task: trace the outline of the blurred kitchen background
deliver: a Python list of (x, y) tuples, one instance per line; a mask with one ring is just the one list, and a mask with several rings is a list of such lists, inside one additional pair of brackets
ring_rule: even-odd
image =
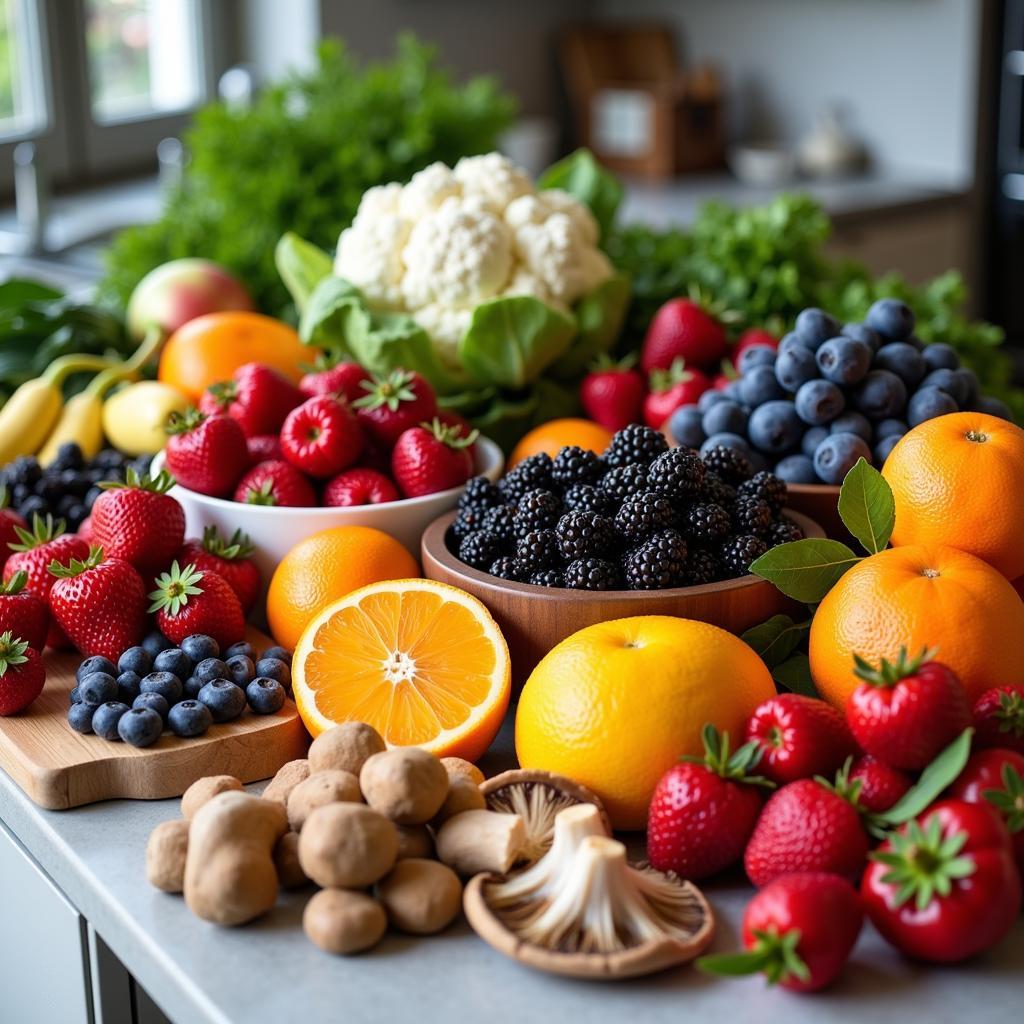
[[(192, 157), (186, 134), (196, 111), (220, 97), (226, 118), (247, 109), (269, 85), (295, 70), (315, 75), (318, 44), (339, 37), (357, 62), (394, 61), (397, 35), (406, 31), (437, 48), (439, 61), (459, 81), (486, 74), (515, 101), (515, 115), (489, 92), (481, 100), (501, 123), (501, 147), (535, 173), (577, 145), (588, 145), (628, 186), (618, 222), (687, 228), (708, 198), (743, 207), (763, 204), (780, 192), (807, 192), (832, 219), (829, 254), (851, 256), (878, 274), (895, 269), (914, 284), (956, 268), (970, 286), (970, 312), (1006, 327), (1011, 343), (1024, 339), (1024, 305), (1017, 296), (1024, 267), (1024, 110), (1024, 0), (488, 0), (0, 0), (0, 275), (42, 276), (65, 288), (92, 285), (104, 275), (104, 251), (119, 228), (156, 221)], [(295, 220), (322, 220), (321, 239), (335, 240), (340, 224), (329, 194), (340, 185), (294, 162), (268, 125), (268, 150), (235, 173), (239, 190), (287, 190), (288, 167), (303, 167), (302, 189), (322, 202)], [(340, 151), (369, 127), (329, 125)], [(153, 242), (138, 234), (117, 257), (121, 269)], [(164, 259), (198, 243), (178, 239)], [(223, 231), (245, 233), (238, 218), (224, 222)], [(204, 151), (205, 174), (217, 154)], [(294, 146), (306, 146), (307, 124)], [(328, 73), (317, 88), (332, 88)]]

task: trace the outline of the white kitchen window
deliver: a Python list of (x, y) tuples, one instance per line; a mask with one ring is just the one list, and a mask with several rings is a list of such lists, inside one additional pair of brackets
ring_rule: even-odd
[(40, 61), (41, 45), (36, 4), (31, 0), (0, 0), (0, 140), (21, 137), (45, 126), (47, 119), (47, 107)]

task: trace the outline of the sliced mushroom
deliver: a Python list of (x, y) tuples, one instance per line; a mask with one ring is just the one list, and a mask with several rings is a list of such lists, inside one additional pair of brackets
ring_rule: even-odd
[(599, 797), (586, 787), (564, 776), (544, 771), (515, 769), (503, 773), (485, 781), (480, 788), (488, 809), (501, 813), (518, 814), (523, 820), (528, 841), (521, 856), (522, 862), (527, 865), (534, 863), (546, 854), (551, 847), (556, 816), (564, 809), (581, 804), (591, 804), (597, 808), (604, 827), (604, 834), (611, 835), (611, 824)]
[(531, 967), (551, 973), (582, 978), (616, 979), (644, 975), (691, 961), (707, 948), (713, 937), (714, 921), (710, 907), (697, 887), (670, 874), (628, 864), (624, 845), (606, 835), (599, 811), (590, 804), (564, 809), (556, 818), (552, 848), (538, 863), (514, 876), (478, 875), (466, 886), (464, 901), (466, 916), (474, 930), (496, 950)]

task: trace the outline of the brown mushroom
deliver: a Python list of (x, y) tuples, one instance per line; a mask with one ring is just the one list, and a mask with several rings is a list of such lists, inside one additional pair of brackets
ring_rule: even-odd
[(470, 778), (480, 787), (484, 782), (485, 777), (482, 771), (473, 763), (460, 757), (449, 756), (441, 758), (441, 762), (450, 777), (457, 775), (464, 775)]
[(353, 803), (332, 803), (314, 810), (306, 821), (299, 838), (298, 853), (301, 866), (307, 876), (323, 888), (366, 888), (381, 879), (394, 865), (398, 849), (398, 834), (392, 822), (366, 805)]
[(485, 799), (481, 792), (479, 785), (472, 780), (468, 775), (460, 774), (450, 775), (448, 792), (442, 805), (432, 822), (435, 828), (439, 827), (447, 820), (457, 814), (469, 810), (480, 810), (486, 808)]
[(428, 827), (421, 825), (415, 826), (396, 826), (399, 840), (397, 860), (401, 860), (413, 858), (431, 858), (434, 854), (434, 842)]
[(579, 804), (593, 804), (598, 810), (607, 836), (612, 832), (610, 822), (599, 797), (586, 787), (565, 776), (539, 770), (513, 769), (486, 780), (480, 788), (489, 809), (500, 813), (517, 814), (523, 819), (527, 840), (521, 856), (525, 865), (535, 863), (550, 849), (556, 816), (565, 808)]
[(299, 837), (296, 832), (290, 831), (280, 837), (273, 850), (273, 858), (280, 886), (285, 889), (297, 889), (309, 884), (309, 880), (302, 868), (298, 856), (298, 843)]
[(398, 824), (410, 825), (428, 823), (439, 810), (447, 795), (449, 782), (447, 773), (436, 756), (417, 747), (400, 747), (375, 754), (366, 761), (360, 773), (359, 781), (366, 803)]
[(181, 814), (187, 820), (191, 820), (200, 807), (210, 799), (222, 792), (233, 791), (241, 791), (243, 787), (241, 781), (231, 775), (216, 775), (198, 779), (187, 788), (182, 796), (181, 803)]
[(310, 775), (309, 763), (307, 759), (298, 759), (286, 763), (278, 771), (262, 793), (262, 799), (285, 804), (292, 789)]
[(468, 810), (451, 817), (434, 836), (438, 859), (463, 876), (470, 876), (481, 872), (506, 873), (520, 859), (526, 840), (525, 830), (521, 819), (517, 815), (500, 814), (487, 810)]
[(348, 955), (369, 949), (379, 942), (387, 929), (387, 914), (379, 903), (364, 893), (328, 888), (315, 894), (306, 905), (303, 915), (303, 928), (309, 940), (326, 952), (338, 955)]
[(158, 889), (170, 893), (181, 893), (183, 889), (189, 830), (189, 822), (183, 819), (174, 819), (157, 825), (149, 837), (145, 854), (146, 871), (149, 882)]
[(286, 804), (289, 826), (296, 832), (301, 831), (305, 822), (313, 811), (319, 807), (336, 802), (362, 802), (358, 779), (350, 772), (339, 770), (329, 770), (312, 774), (293, 788), (288, 796)]
[(644, 975), (693, 960), (710, 944), (714, 929), (712, 911), (700, 891), (690, 883), (648, 867), (634, 867), (627, 863), (625, 845), (607, 836), (599, 813), (592, 804), (563, 809), (556, 819), (552, 849), (537, 863), (512, 877), (478, 875), (467, 886), (464, 903), (467, 918), (476, 932), (499, 952), (543, 971), (576, 977), (614, 979)]
[(343, 722), (321, 733), (311, 744), (308, 754), (310, 772), (316, 773), (328, 770), (344, 770), (358, 777), (363, 765), (369, 757), (386, 749), (386, 743), (372, 726), (359, 722)]
[(396, 929), (413, 934), (428, 935), (441, 931), (453, 921), (461, 909), (462, 897), (462, 884), (453, 870), (434, 860), (413, 858), (399, 861), (388, 875), (378, 883), (376, 893), (387, 913), (389, 921)]

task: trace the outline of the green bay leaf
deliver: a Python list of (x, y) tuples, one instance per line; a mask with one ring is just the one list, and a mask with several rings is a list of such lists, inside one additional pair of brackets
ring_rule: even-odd
[(807, 655), (798, 653), (772, 668), (772, 675), (774, 680), (789, 691), (802, 695), (816, 698), (820, 696), (817, 691), (812, 678)]
[(820, 602), (843, 574), (861, 559), (850, 548), (838, 541), (822, 539), (805, 539), (776, 546), (752, 563), (749, 571), (774, 584), (783, 594), (803, 603), (814, 604)]
[(889, 541), (895, 521), (895, 505), (891, 489), (878, 470), (869, 465), (864, 458), (860, 458), (844, 479), (839, 496), (838, 511), (845, 526), (870, 554), (884, 550)]
[(778, 614), (747, 630), (741, 635), (741, 639), (758, 654), (770, 669), (788, 659), (810, 627), (810, 620), (797, 623), (788, 615)]

